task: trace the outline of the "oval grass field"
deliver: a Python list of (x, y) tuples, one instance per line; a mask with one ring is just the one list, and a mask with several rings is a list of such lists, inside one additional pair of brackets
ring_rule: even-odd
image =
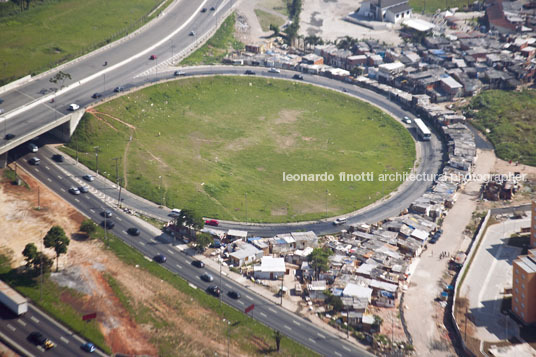
[[(401, 182), (379, 182), (379, 174), (409, 171), (415, 159), (415, 145), (406, 128), (373, 106), (343, 94), (301, 83), (269, 79), (221, 76), (208, 78), (188, 78), (156, 85), (124, 96), (94, 108), (82, 120), (66, 150), (70, 155), (78, 144), (80, 161), (95, 170), (95, 147), (99, 146), (99, 172), (115, 181), (116, 169), (127, 189), (151, 200), (171, 207), (195, 209), (205, 217), (252, 222), (288, 222), (318, 219), (350, 212), (370, 204), (397, 187)], [(333, 174), (333, 181), (324, 181), (325, 177), (316, 177), (316, 181), (286, 181), (283, 174)], [(363, 181), (355, 182), (340, 181), (340, 172), (353, 174), (370, 173)]]

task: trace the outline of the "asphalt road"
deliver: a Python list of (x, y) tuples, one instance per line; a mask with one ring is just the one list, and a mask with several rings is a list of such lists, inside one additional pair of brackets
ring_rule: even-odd
[[(154, 23), (149, 29), (108, 49), (98, 50), (94, 54), (76, 60), (60, 69), (70, 75), (72, 79), (64, 81), (65, 93), (54, 96), (54, 89), (58, 89), (60, 85), (51, 84), (49, 80), (55, 73), (35, 79), (24, 85), (1, 95), (4, 102), (1, 107), (5, 112), (0, 119), (0, 153), (6, 152), (5, 146), (11, 142), (4, 139), (5, 133), (12, 133), (19, 137), (36, 131), (41, 127), (68, 113), (68, 107), (72, 102), (84, 107), (97, 101), (90, 96), (99, 91), (104, 97), (113, 95), (115, 87), (122, 86), (127, 90), (132, 86), (136, 86), (159, 78), (159, 73), (155, 67), (200, 39), (224, 19), (222, 17), (233, 4), (235, 0), (205, 0), (199, 1), (182, 0), (166, 10), (167, 14)], [(213, 6), (217, 9), (203, 13), (199, 11), (204, 7), (209, 8)], [(157, 56), (157, 60), (149, 60), (152, 54)], [(22, 112), (16, 112), (24, 107), (31, 108)], [(191, 31), (195, 32), (195, 36), (189, 36)], [(146, 71), (147, 75), (136, 76)], [(40, 103), (32, 108), (31, 103)], [(49, 102), (51, 98), (55, 98), (54, 103)], [(108, 66), (103, 66), (106, 60)]]
[[(28, 312), (22, 316), (18, 317), (2, 305), (0, 303), (0, 338), (10, 345), (14, 342), (19, 346), (16, 349), (18, 353), (28, 356), (82, 356), (86, 354), (80, 347), (86, 341), (70, 331), (40, 311), (30, 304)], [(46, 337), (55, 343), (56, 347), (46, 352), (41, 346), (37, 346), (28, 339), (29, 334), (35, 331), (40, 331)], [(95, 354), (102, 356), (107, 356), (98, 349)]]
[[(67, 173), (74, 167), (82, 167), (73, 160), (67, 160), (62, 163), (56, 163), (51, 160), (53, 152), (45, 146), (36, 153), (26, 154), (19, 158), (18, 164), (79, 210), (96, 222), (101, 224), (104, 220), (100, 213), (105, 209), (113, 210), (112, 217), (108, 218), (115, 223), (114, 228), (109, 231), (140, 252), (150, 260), (159, 253), (165, 255), (168, 259), (162, 265), (172, 272), (179, 275), (197, 288), (206, 290), (209, 285), (219, 284), (219, 273), (208, 268), (200, 269), (195, 267), (191, 264), (192, 258), (172, 244), (164, 235), (155, 236), (151, 231), (138, 224), (137, 219), (112, 205), (107, 205), (99, 199), (102, 180), (96, 180), (85, 184), (91, 188), (89, 193), (77, 195), (69, 194), (68, 189), (72, 186), (78, 186), (82, 179), (78, 176), (72, 176)], [(222, 277), (223, 292), (221, 301), (241, 311), (253, 303), (255, 307), (251, 316), (268, 326), (279, 330), (285, 335), (303, 344), (313, 350), (325, 356), (369, 356), (371, 355), (344, 340), (331, 334), (302, 318), (274, 304), (228, 278)], [(210, 283), (202, 281), (200, 277), (206, 270), (214, 276), (215, 281)], [(141, 231), (140, 236), (131, 236), (126, 232), (129, 227), (138, 227)], [(237, 291), (243, 296), (238, 300), (230, 299), (226, 294), (231, 290)], [(27, 160), (33, 156), (41, 158), (41, 162), (39, 166), (28, 165)]]
[[(219, 229), (236, 229), (248, 231), (250, 235), (270, 237), (276, 234), (285, 233), (292, 231), (313, 231), (317, 234), (326, 234), (338, 232), (349, 224), (377, 222), (390, 217), (396, 216), (431, 187), (433, 182), (410, 181), (403, 189), (380, 202), (361, 210), (357, 213), (347, 215), (347, 225), (333, 226), (333, 218), (312, 222), (307, 222), (288, 224), (257, 224), (221, 221)], [(346, 83), (318, 76), (304, 74), (304, 82), (322, 86), (336, 90), (345, 90), (347, 94), (360, 98), (385, 109), (399, 119), (405, 116), (412, 117), (411, 113), (407, 112), (383, 96), (371, 91)], [(416, 140), (421, 152), (421, 161), (413, 173), (422, 173), (435, 174), (439, 172), (442, 160), (441, 141), (434, 135), (429, 142), (419, 140), (412, 126), (407, 126), (410, 132)], [(246, 69), (254, 70), (259, 75), (274, 78), (291, 79), (295, 72), (291, 71), (282, 71), (278, 74), (268, 72), (268, 68), (221, 66), (185, 68), (186, 76), (199, 75), (243, 75)], [(168, 219), (169, 210), (161, 208), (157, 205), (124, 192), (124, 204), (133, 209), (164, 220)], [(117, 191), (112, 184), (105, 185), (104, 180), (101, 189), (112, 197), (117, 197)], [(88, 172), (87, 168), (79, 167), (69, 167), (69, 175), (80, 176)], [(173, 71), (162, 72), (160, 78), (165, 79), (173, 78)], [(127, 85), (134, 86), (135, 82)]]

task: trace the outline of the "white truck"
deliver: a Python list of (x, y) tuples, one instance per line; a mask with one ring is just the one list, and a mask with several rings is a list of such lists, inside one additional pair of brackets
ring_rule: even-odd
[(28, 303), (26, 298), (21, 295), (2, 281), (0, 281), (0, 302), (8, 308), (14, 313), (18, 316), (22, 315), (28, 311)]

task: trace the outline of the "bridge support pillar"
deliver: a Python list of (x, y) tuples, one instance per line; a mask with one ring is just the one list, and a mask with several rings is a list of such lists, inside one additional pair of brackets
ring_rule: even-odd
[(7, 166), (8, 160), (8, 152), (4, 152), (6, 153), (0, 154), (0, 168), (5, 168)]
[(67, 122), (56, 127), (49, 132), (59, 139), (65, 142), (69, 142), (71, 137), (80, 121), (85, 112), (84, 110), (80, 110), (73, 113), (69, 114), (70, 118)]

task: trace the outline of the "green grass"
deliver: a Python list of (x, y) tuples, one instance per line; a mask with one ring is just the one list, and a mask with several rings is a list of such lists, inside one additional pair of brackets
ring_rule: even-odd
[(2, 17), (0, 23), (0, 85), (29, 74), (39, 73), (102, 46), (131, 32), (142, 25), (148, 19), (147, 16), (162, 0), (58, 0), (48, 1), (38, 6), (33, 6), (28, 10), (16, 15)]
[[(221, 311), (219, 300), (203, 291), (190, 287), (186, 281), (154, 262), (146, 260), (143, 255), (114, 236), (108, 235), (109, 239), (103, 240), (103, 229), (99, 228), (96, 236), (104, 241), (106, 248), (110, 250), (125, 263), (138, 269), (142, 269), (170, 284), (175, 288), (191, 297), (203, 307), (224, 315), (227, 319), (233, 323), (231, 338), (243, 351), (257, 355), (263, 354), (251, 340), (259, 339), (270, 345), (275, 346), (273, 335), (273, 330), (250, 318), (241, 311), (237, 310), (223, 303)], [(135, 311), (130, 302), (130, 298), (123, 293), (121, 287), (112, 277), (107, 277), (108, 281), (121, 302), (138, 320), (155, 323), (149, 311)], [(316, 354), (298, 343), (288, 338), (282, 338), (280, 355), (287, 356), (316, 356)], [(171, 354), (162, 354), (162, 349), (166, 346), (165, 341), (159, 341), (164, 347), (160, 346), (162, 356)], [(161, 329), (166, 326), (156, 326)]]
[(443, 0), (410, 0), (409, 4), (413, 9), (413, 13), (422, 13), (424, 9), (426, 13), (434, 13), (438, 9), (444, 10), (448, 8), (448, 9), (456, 7), (460, 9), (472, 2), (469, 2), (465, 0), (447, 0), (449, 1)]
[(6, 256), (0, 255), (0, 279), (8, 284), (30, 299), (34, 303), (56, 319), (60, 321), (79, 334), (94, 343), (107, 353), (111, 353), (111, 349), (106, 343), (97, 323), (95, 320), (88, 322), (82, 321), (82, 314), (74, 309), (71, 305), (62, 301), (62, 299), (73, 300), (77, 300), (81, 298), (79, 293), (71, 289), (61, 287), (47, 277), (44, 280), (42, 291), (42, 298), (40, 298), (40, 288), (39, 279), (31, 277), (27, 274), (18, 272), (17, 270), (10, 267), (10, 261)]
[[(167, 207), (192, 208), (205, 216), (223, 219), (245, 220), (247, 198), (247, 216), (249, 221), (270, 222), (284, 222), (317, 219), (330, 215), (343, 214), (368, 205), (396, 188), (401, 182), (380, 182), (377, 174), (407, 171), (412, 166), (415, 155), (414, 143), (404, 127), (373, 106), (339, 93), (312, 86), (287, 81), (224, 76), (203, 79), (191, 78), (170, 82), (141, 90), (100, 106), (95, 109), (134, 125), (135, 130), (105, 116), (100, 120), (86, 113), (65, 152), (72, 155), (78, 143), (80, 162), (95, 169), (94, 146), (100, 146), (99, 171), (106, 176), (115, 179), (115, 157), (126, 156), (127, 166), (118, 168), (126, 172), (129, 190), (158, 203), (162, 200), (162, 188), (165, 192)], [(295, 174), (310, 174), (332, 173), (335, 177), (333, 182), (283, 182), (283, 172)], [(375, 172), (376, 180), (367, 182), (339, 182), (338, 172), (352, 173)], [(160, 175), (163, 185), (159, 191)]]
[(271, 9), (276, 11), (288, 17), (289, 16), (287, 4), (287, 0), (265, 0), (261, 2), (257, 4), (257, 6), (268, 9)]
[(277, 16), (273, 14), (259, 9), (255, 9), (255, 13), (257, 17), (263, 31), (269, 31), (270, 29), (270, 25), (274, 25), (280, 27), (287, 21), (283, 17)]
[(227, 17), (226, 19), (215, 33), (205, 44), (181, 61), (180, 65), (187, 66), (213, 64), (221, 63), (226, 54), (231, 50), (239, 50), (244, 48), (244, 45), (234, 37), (235, 15), (234, 13)]
[(536, 90), (525, 90), (520, 92), (493, 90), (484, 92), (473, 98), (467, 109), (470, 114), (474, 116), (473, 125), (479, 129), (493, 143), (497, 156), (504, 160), (511, 160), (536, 167)]

